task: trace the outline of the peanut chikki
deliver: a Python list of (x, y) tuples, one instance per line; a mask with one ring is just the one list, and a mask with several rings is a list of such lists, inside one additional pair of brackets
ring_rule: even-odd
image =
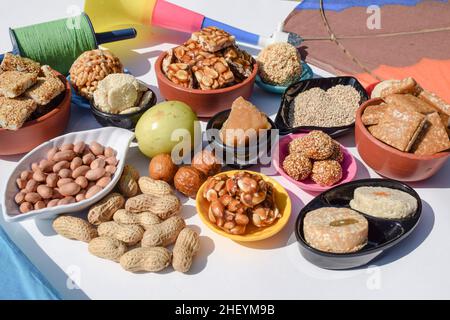
[(31, 99), (23, 98), (22, 97), (18, 98), (12, 99), (5, 97), (0, 97), (0, 127), (11, 130), (16, 130), (23, 126), (25, 122), (35, 110), (37, 106), (36, 102)]
[(199, 86), (203, 90), (216, 89), (225, 87), (230, 85), (234, 83), (235, 78), (229, 67), (227, 63), (223, 57), (216, 57), (212, 58), (209, 58), (199, 61), (196, 65), (192, 67), (194, 74)]
[(36, 83), (37, 79), (37, 73), (27, 73), (16, 71), (4, 71), (0, 76), (0, 95), (2, 95), (9, 98), (13, 98), (18, 96), (25, 92), (29, 88)]
[(223, 55), (228, 64), (229, 64), (230, 68), (236, 76), (242, 80), (250, 76), (253, 70), (253, 66), (255, 62), (254, 58), (246, 52), (233, 45), (229, 47), (224, 50)]
[(213, 53), (221, 50), (234, 44), (235, 42), (235, 37), (228, 33), (222, 30), (212, 26), (204, 28), (199, 31), (192, 33), (191, 39), (198, 42), (204, 50)]
[(389, 145), (401, 151), (408, 152), (417, 138), (426, 121), (426, 117), (419, 113), (406, 108), (402, 108), (397, 106), (389, 106), (385, 112), (379, 123), (368, 128), (369, 132), (376, 138)]
[(175, 48), (173, 50), (175, 57), (179, 63), (184, 63), (188, 64), (192, 66), (196, 64), (197, 62), (206, 58), (211, 58), (216, 56), (220, 56), (220, 53), (216, 52), (217, 53), (212, 53), (205, 51), (201, 45), (196, 41), (190, 39), (182, 45)]
[(441, 123), (441, 118), (437, 112), (427, 115), (427, 120), (425, 125), (423, 129), (419, 135), (413, 147), (413, 152), (418, 155), (432, 155), (439, 152), (444, 151), (450, 148), (450, 142), (445, 126)]
[(383, 99), (386, 103), (399, 106), (397, 105), (413, 108), (411, 109), (415, 111), (424, 114), (434, 113), (437, 110), (431, 106), (431, 105), (420, 99), (416, 97), (411, 94), (393, 94), (388, 96)]
[(166, 75), (169, 80), (174, 83), (183, 87), (188, 88), (193, 88), (194, 86), (192, 73), (190, 68), (188, 64), (184, 63), (173, 63), (169, 65), (168, 64)]
[(38, 74), (40, 71), (40, 64), (28, 58), (21, 57), (10, 53), (6, 53), (2, 62), (0, 66), (3, 71), (16, 71), (28, 73), (33, 73)]

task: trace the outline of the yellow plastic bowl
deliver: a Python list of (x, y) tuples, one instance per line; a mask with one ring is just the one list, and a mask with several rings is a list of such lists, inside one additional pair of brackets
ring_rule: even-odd
[(215, 232), (223, 236), (239, 242), (251, 242), (266, 239), (280, 232), (287, 223), (291, 214), (291, 200), (286, 190), (275, 180), (260, 173), (246, 170), (233, 170), (217, 174), (216, 176), (226, 175), (230, 177), (240, 171), (244, 171), (261, 176), (266, 181), (273, 184), (275, 193), (275, 202), (282, 215), (273, 225), (263, 228), (257, 228), (249, 224), (246, 233), (243, 235), (236, 235), (230, 234), (224, 231), (211, 222), (209, 220), (208, 216), (209, 202), (203, 197), (203, 193), (206, 183), (201, 186), (197, 194), (196, 203), (197, 211), (203, 223)]

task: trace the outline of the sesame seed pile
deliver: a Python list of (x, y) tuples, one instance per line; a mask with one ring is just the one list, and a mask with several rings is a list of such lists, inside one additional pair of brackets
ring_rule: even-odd
[(293, 106), (290, 111), (289, 116), (289, 125), (293, 127), (304, 126), (337, 127), (349, 125), (355, 121), (355, 114), (358, 107), (359, 107), (360, 95), (356, 89), (351, 86), (345, 85), (337, 85), (325, 91), (320, 88), (313, 88), (301, 93), (294, 99)]

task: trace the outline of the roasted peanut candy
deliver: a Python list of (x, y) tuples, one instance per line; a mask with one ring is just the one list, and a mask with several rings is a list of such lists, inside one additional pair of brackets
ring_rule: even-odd
[(184, 63), (173, 63), (168, 66), (168, 69), (166, 75), (169, 80), (174, 83), (183, 87), (188, 88), (193, 88), (193, 78), (189, 65)]
[(235, 82), (235, 78), (228, 65), (224, 58), (220, 57), (215, 57), (213, 58), (205, 59), (198, 62), (192, 69), (199, 86), (202, 90), (206, 90), (222, 88), (231, 85)]
[(222, 30), (212, 26), (201, 29), (199, 32), (195, 32), (191, 35), (191, 39), (198, 42), (202, 47), (205, 50), (209, 52), (216, 52), (232, 45), (235, 43), (235, 37), (228, 33)]
[(206, 58), (211, 58), (219, 55), (219, 53), (215, 54), (216, 53), (210, 53), (204, 50), (198, 42), (193, 40), (189, 40), (183, 44), (173, 49), (174, 55), (176, 58), (177, 62), (189, 64), (191, 66), (195, 65), (197, 62), (202, 60)]
[(223, 55), (234, 75), (241, 80), (242, 80), (250, 76), (253, 70), (253, 66), (255, 62), (254, 58), (251, 55), (235, 46), (230, 46), (223, 51)]

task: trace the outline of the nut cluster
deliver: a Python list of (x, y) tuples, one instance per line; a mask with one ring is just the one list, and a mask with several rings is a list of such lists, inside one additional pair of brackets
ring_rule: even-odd
[(113, 54), (106, 50), (96, 49), (94, 50), (86, 51), (77, 58), (70, 69), (70, 82), (74, 89), (82, 96), (86, 98), (91, 99), (94, 91), (97, 89), (98, 82), (103, 79), (108, 75), (114, 73), (123, 73), (123, 66), (119, 59)]
[(31, 170), (24, 170), (16, 180), (16, 184), (20, 190), (15, 197), (15, 201), (19, 206), (20, 213), (26, 213), (30, 211), (78, 202), (90, 198), (99, 192), (111, 182), (112, 176), (116, 170), (118, 161), (114, 150), (110, 147), (106, 147), (96, 142), (92, 142), (89, 146), (82, 141), (73, 144), (71, 143), (52, 148), (47, 152), (47, 158), (31, 164)]
[(274, 192), (272, 184), (263, 180), (261, 176), (242, 171), (230, 177), (223, 175), (212, 177), (207, 180), (204, 190), (203, 196), (210, 204), (208, 212), (208, 217), (210, 221), (225, 231), (231, 234), (241, 235), (246, 233), (248, 225), (250, 224), (258, 228), (266, 227), (272, 225), (281, 215), (275, 204), (274, 196)]

